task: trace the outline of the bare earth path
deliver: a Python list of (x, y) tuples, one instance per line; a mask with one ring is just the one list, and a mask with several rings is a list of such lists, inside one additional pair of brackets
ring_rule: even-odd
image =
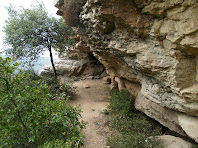
[(79, 105), (80, 103), (80, 107), (82, 110), (82, 120), (86, 121), (88, 123), (85, 130), (83, 131), (85, 136), (87, 136), (83, 139), (84, 143), (84, 148), (105, 148), (106, 146), (106, 139), (109, 133), (107, 116), (106, 116), (101, 112), (108, 106), (109, 102), (109, 85), (105, 84), (103, 84), (101, 79), (85, 79), (87, 80), (83, 80), (75, 82), (74, 82), (73, 86), (76, 87), (77, 92), (76, 93), (76, 97), (71, 101), (72, 105)]

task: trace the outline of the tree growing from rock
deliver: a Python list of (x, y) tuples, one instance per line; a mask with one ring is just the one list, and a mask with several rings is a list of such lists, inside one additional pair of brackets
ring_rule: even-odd
[(72, 43), (72, 39), (70, 38), (72, 34), (72, 30), (64, 23), (63, 19), (57, 19), (48, 15), (43, 5), (39, 4), (30, 9), (21, 8), (20, 10), (10, 6), (7, 8), (9, 16), (5, 23), (4, 29), (3, 30), (5, 33), (4, 43), (8, 45), (9, 48), (6, 49), (6, 52), (11, 55), (16, 59), (27, 57), (32, 61), (38, 58), (43, 51), (48, 50), (50, 54), (51, 64), (53, 68), (55, 79), (57, 75), (56, 69), (54, 65), (52, 52), (52, 48), (57, 48), (63, 50)]

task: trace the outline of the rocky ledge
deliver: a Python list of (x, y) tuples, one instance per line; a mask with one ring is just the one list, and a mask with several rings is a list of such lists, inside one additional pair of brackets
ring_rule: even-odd
[(112, 85), (118, 85), (118, 89), (128, 89), (135, 98), (135, 104), (136, 108), (170, 129), (182, 135), (187, 136), (198, 142), (198, 66), (198, 19), (196, 18), (198, 13), (198, 4), (197, 0), (161, 0), (159, 1), (153, 0), (65, 0), (55, 0), (55, 6), (59, 8), (58, 14), (62, 15), (68, 25), (78, 28), (77, 33), (81, 38), (81, 42), (85, 42), (88, 49), (105, 67), (112, 80)]

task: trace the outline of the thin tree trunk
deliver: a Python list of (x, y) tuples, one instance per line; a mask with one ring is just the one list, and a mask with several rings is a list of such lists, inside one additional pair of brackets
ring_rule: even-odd
[(52, 50), (51, 46), (49, 47), (48, 48), (50, 54), (51, 64), (53, 68), (54, 74), (55, 79), (57, 79), (57, 75), (56, 68), (55, 68), (53, 59)]

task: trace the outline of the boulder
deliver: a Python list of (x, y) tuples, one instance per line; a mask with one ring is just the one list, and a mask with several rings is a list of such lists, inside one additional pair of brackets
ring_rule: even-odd
[[(89, 62), (88, 60), (79, 60), (69, 59), (67, 60), (60, 60), (54, 64), (57, 71), (58, 76), (59, 75), (66, 76), (79, 76), (84, 70), (87, 66)], [(43, 67), (43, 70), (42, 70), (40, 75), (53, 75), (53, 69), (51, 65)]]
[(165, 148), (191, 148), (192, 146), (192, 144), (191, 143), (184, 140), (178, 137), (173, 136), (169, 135), (161, 135), (163, 136), (158, 136), (154, 137), (155, 139), (160, 141), (164, 147)]
[[(70, 77), (74, 76), (76, 77), (89, 75), (93, 76), (97, 76), (102, 74), (104, 70), (104, 66), (101, 64), (96, 64), (95, 61), (87, 59), (73, 59), (67, 58), (69, 59), (63, 59), (59, 60), (54, 64), (57, 71), (57, 75), (59, 76), (63, 76)], [(51, 65), (47, 66), (45, 66), (41, 71), (40, 75), (52, 75), (54, 74), (53, 69)]]

